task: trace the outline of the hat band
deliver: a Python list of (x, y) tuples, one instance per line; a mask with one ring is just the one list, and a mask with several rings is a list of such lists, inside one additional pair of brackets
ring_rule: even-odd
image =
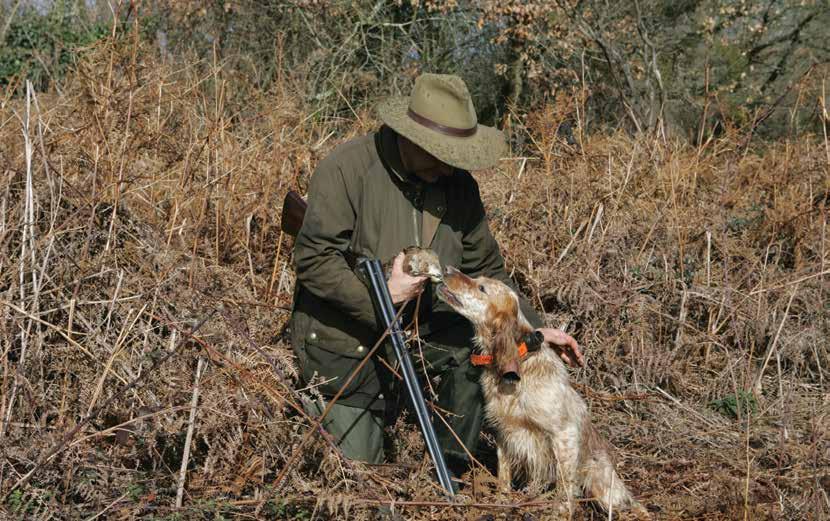
[(466, 129), (446, 126), (431, 120), (418, 114), (409, 107), (407, 114), (411, 119), (420, 124), (435, 131), (448, 136), (457, 137), (470, 137), (476, 134), (477, 130), (477, 125)]

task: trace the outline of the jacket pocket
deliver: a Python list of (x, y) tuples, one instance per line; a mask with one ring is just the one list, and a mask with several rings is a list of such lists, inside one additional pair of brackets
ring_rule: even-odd
[(360, 359), (366, 356), (371, 346), (367, 347), (359, 340), (339, 330), (323, 324), (317, 321), (312, 319), (301, 342), (306, 345), (328, 353), (337, 358)]
[[(353, 321), (349, 320), (335, 309), (319, 299), (313, 298), (307, 292), (303, 292), (292, 317), (292, 344), (299, 363), (303, 381), (307, 384), (324, 382), (317, 388), (325, 395), (335, 395), (360, 363), (368, 354), (374, 344), (371, 339), (374, 334)], [(379, 384), (377, 378), (375, 364), (371, 361), (367, 361), (345, 390), (344, 398), (356, 393), (368, 395), (379, 392)]]
[[(318, 387), (322, 393), (330, 396), (336, 394), (346, 383), (350, 376), (368, 354), (372, 346), (366, 346), (354, 340), (337, 335), (333, 335), (324, 327), (319, 328), (311, 327), (302, 342), (302, 349), (305, 362), (302, 367), (303, 379), (309, 382), (315, 375), (324, 382)], [(374, 395), (380, 390), (374, 363), (368, 360), (344, 390), (344, 398), (356, 393)]]

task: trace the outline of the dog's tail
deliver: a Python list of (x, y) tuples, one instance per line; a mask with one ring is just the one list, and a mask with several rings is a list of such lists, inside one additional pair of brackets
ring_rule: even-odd
[(648, 513), (633, 496), (617, 473), (609, 452), (609, 447), (596, 431), (588, 420), (583, 426), (583, 437), (581, 474), (583, 490), (587, 496), (592, 498), (596, 501), (607, 511), (631, 510), (643, 513)]

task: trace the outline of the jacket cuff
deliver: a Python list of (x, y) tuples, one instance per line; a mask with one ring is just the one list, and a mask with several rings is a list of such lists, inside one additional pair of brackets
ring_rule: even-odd
[(545, 326), (544, 321), (540, 315), (530, 303), (524, 296), (520, 296), (520, 307), (525, 317), (533, 328), (537, 329), (541, 328)]
[(354, 272), (345, 272), (349, 274), (342, 277), (336, 289), (333, 293), (338, 295), (339, 305), (350, 316), (367, 326), (377, 330), (378, 323), (372, 301), (367, 287), (358, 277)]

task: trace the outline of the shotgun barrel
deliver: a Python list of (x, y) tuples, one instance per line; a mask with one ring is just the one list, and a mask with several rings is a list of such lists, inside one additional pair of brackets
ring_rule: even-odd
[(400, 322), (396, 317), (395, 311), (388, 288), (381, 262), (376, 259), (359, 258), (358, 267), (364, 272), (369, 283), (370, 292), (374, 305), (382, 320), (382, 326), (388, 329), (390, 338), (397, 358), (400, 364), (403, 380), (408, 394), (413, 404), (421, 431), (423, 433), (428, 451), (435, 465), (439, 483), (444, 489), (448, 496), (455, 496), (448, 468), (437, 440), (434, 428), (431, 422), (424, 397), (410, 356), (405, 344), (404, 337)]
[(287, 193), (284, 199), (281, 217), (281, 229), (286, 233), (293, 237), (297, 236), (301, 228), (307, 208), (307, 202), (296, 192), (292, 190)]

